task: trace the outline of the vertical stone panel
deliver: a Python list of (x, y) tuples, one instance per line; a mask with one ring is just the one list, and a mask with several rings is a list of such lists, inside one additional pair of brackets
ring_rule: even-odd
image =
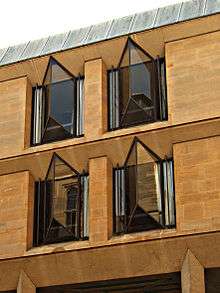
[(89, 183), (89, 238), (91, 242), (100, 242), (108, 240), (112, 234), (112, 184), (112, 166), (110, 162), (107, 157), (101, 157), (99, 158), (90, 159), (89, 164), (89, 174), (90, 178)]
[(0, 103), (1, 107), (0, 116), (0, 125), (1, 133), (0, 146), (1, 152), (0, 157), (5, 157), (14, 155), (20, 152), (25, 148), (29, 146), (30, 141), (31, 119), (31, 100), (32, 94), (31, 85), (26, 77), (14, 79), (8, 81), (0, 82)]
[(85, 132), (84, 130), (86, 138), (97, 138), (103, 134), (107, 129), (107, 73), (105, 65), (101, 58), (94, 60), (85, 62)]
[(204, 268), (198, 260), (191, 252), (192, 251), (188, 250), (183, 263), (181, 271), (181, 277), (182, 293), (205, 293), (204, 269)]
[(220, 230), (220, 159), (220, 137), (214, 137), (212, 138), (202, 139), (178, 144), (174, 145), (174, 157), (175, 177), (176, 205), (177, 227), (178, 232), (200, 232)]
[(0, 258), (4, 258), (21, 256), (32, 246), (33, 230), (33, 216), (34, 194), (34, 181), (32, 177), (28, 171), (27, 171), (17, 173), (0, 176), (0, 246)]
[(220, 73), (220, 32), (211, 33), (203, 35), (172, 42), (166, 44), (166, 52), (168, 103), (169, 116), (174, 124), (184, 123), (194, 121), (219, 117), (220, 109)]

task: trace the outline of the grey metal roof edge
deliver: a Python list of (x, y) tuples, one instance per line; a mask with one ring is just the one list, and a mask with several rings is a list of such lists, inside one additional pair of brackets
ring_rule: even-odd
[(75, 30), (70, 31), (60, 34), (58, 34), (35, 40), (14, 46), (10, 46), (7, 48), (0, 49), (0, 66), (8, 65), (14, 63), (59, 52), (110, 39), (152, 29), (155, 29), (160, 27), (198, 18), (215, 14), (220, 13), (220, 0), (190, 0), (192, 1), (182, 2), (148, 11), (143, 12), (111, 20)]

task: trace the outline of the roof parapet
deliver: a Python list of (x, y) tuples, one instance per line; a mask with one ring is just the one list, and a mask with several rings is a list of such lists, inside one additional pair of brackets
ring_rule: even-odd
[(138, 32), (176, 23), (188, 20), (215, 14), (220, 12), (220, 0), (193, 0), (185, 2), (179, 3), (140, 13), (120, 18), (75, 30), (60, 34), (49, 36), (49, 37), (31, 41), (23, 44), (8, 47), (4, 49), (0, 49), (0, 66), (1, 66), (53, 53), (82, 46), (101, 41)]

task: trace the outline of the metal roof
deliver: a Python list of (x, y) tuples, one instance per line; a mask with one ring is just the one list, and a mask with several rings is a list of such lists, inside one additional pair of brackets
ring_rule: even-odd
[(116, 37), (146, 30), (191, 19), (193, 19), (213, 14), (220, 12), (220, 0), (193, 0), (176, 4), (124, 17), (102, 23), (56, 35), (41, 39), (28, 42), (27, 43), (9, 47), (4, 49), (0, 49), (0, 66), (12, 63), (57, 52), (109, 39)]

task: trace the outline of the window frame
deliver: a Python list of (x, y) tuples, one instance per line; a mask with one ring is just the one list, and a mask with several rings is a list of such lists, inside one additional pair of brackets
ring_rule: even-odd
[[(108, 79), (107, 88), (108, 86), (108, 131), (112, 131), (120, 129), (128, 128), (146, 124), (154, 123), (160, 121), (164, 121), (168, 120), (167, 107), (167, 98), (166, 75), (166, 68), (165, 59), (158, 56), (155, 59), (130, 37), (128, 37), (118, 64), (116, 68), (112, 67), (111, 69), (107, 71)], [(151, 89), (154, 93), (154, 97), (153, 101), (154, 105), (154, 118), (150, 120), (139, 121), (132, 123), (128, 125), (122, 125), (121, 120), (121, 105), (120, 107), (121, 93), (120, 70), (121, 69), (120, 65), (125, 54), (129, 42), (139, 50), (149, 57), (153, 65), (154, 71), (154, 80), (151, 84)], [(114, 108), (113, 103), (114, 103), (113, 98), (115, 101), (116, 107), (114, 111), (113, 109)], [(114, 72), (118, 74), (118, 78), (114, 76)], [(129, 81), (129, 92), (131, 87), (130, 85), (131, 81)], [(113, 96), (116, 91), (116, 97)], [(117, 118), (112, 117), (114, 116), (118, 116)], [(117, 83), (117, 89), (115, 87)], [(139, 64), (144, 64), (143, 62)]]
[[(41, 86), (37, 85), (32, 88), (32, 110), (31, 133), (31, 141), (30, 145), (34, 146), (51, 143), (58, 141), (62, 141), (68, 139), (83, 137), (84, 135), (84, 76), (80, 74), (76, 77), (71, 73), (58, 61), (54, 57), (50, 56), (44, 76), (43, 81)], [(67, 137), (59, 138), (54, 138), (44, 141), (45, 135), (48, 131), (47, 126), (50, 119), (50, 115), (51, 107), (48, 107), (48, 98), (46, 92), (47, 85), (45, 85), (45, 80), (49, 69), (51, 65), (51, 62), (55, 62), (64, 72), (72, 78), (68, 79), (67, 80), (68, 81), (72, 80), (74, 84), (73, 96), (72, 119), (72, 124), (73, 131), (69, 133)], [(35, 103), (36, 99), (35, 94), (37, 90), (41, 90), (41, 104), (38, 100), (38, 108)], [(38, 115), (38, 119), (40, 119), (40, 124), (41, 126), (39, 130), (36, 120), (36, 115)], [(59, 81), (54, 83), (55, 84), (66, 82), (66, 80), (63, 81)], [(36, 131), (40, 132), (39, 137), (36, 137)], [(67, 133), (67, 131), (63, 125), (60, 126), (63, 128)], [(38, 109), (40, 104), (41, 110)]]
[[(140, 232), (157, 230), (164, 229), (170, 229), (175, 228), (176, 224), (176, 211), (175, 194), (174, 171), (174, 165), (173, 158), (166, 158), (162, 159), (156, 154), (145, 144), (139, 139), (135, 137), (131, 145), (128, 153), (126, 157), (125, 162), (122, 166), (117, 165), (113, 170), (113, 233), (116, 235), (135, 233)], [(145, 229), (141, 231), (135, 231), (129, 232), (127, 225), (128, 211), (127, 204), (128, 206), (128, 196), (126, 193), (126, 184), (125, 165), (128, 159), (133, 147), (135, 143), (140, 143), (147, 151), (158, 158), (160, 169), (157, 174), (160, 179), (160, 190), (161, 212), (161, 227), (156, 229)], [(124, 215), (117, 215), (119, 206), (123, 206)], [(168, 176), (173, 184), (171, 190), (168, 186)], [(166, 168), (166, 174), (165, 173), (164, 168), (167, 167), (167, 163), (170, 163), (170, 168), (168, 173)], [(171, 204), (173, 204), (172, 210), (168, 210)], [(125, 183), (119, 184), (115, 181), (121, 181)], [(166, 180), (167, 185), (165, 187), (165, 175), (167, 176)], [(119, 175), (115, 172), (121, 172), (121, 175)], [(166, 217), (170, 217), (168, 222)], [(124, 179), (121, 179), (123, 175)]]
[[(55, 243), (71, 241), (87, 240), (89, 239), (88, 230), (89, 230), (88, 223), (88, 205), (84, 201), (88, 202), (88, 186), (89, 175), (84, 170), (81, 174), (77, 171), (59, 156), (58, 154), (54, 153), (52, 156), (46, 175), (43, 181), (41, 180), (35, 182), (35, 189), (34, 212), (34, 228), (33, 246), (38, 246)], [(51, 240), (47, 240), (48, 234), (51, 230), (59, 233), (60, 227), (51, 227), (52, 223), (55, 218), (53, 215), (54, 204), (51, 200), (55, 199), (53, 191), (48, 195), (47, 178), (50, 171), (55, 158), (57, 158), (62, 162), (69, 168), (74, 171), (76, 171), (76, 175), (67, 178), (69, 179), (73, 177), (74, 181), (68, 184), (78, 185), (78, 190), (77, 201), (79, 205), (76, 212), (77, 220), (77, 228), (73, 222), (72, 224), (72, 228), (77, 230), (72, 236), (68, 237), (63, 236), (56, 239)], [(65, 213), (66, 211), (67, 198), (66, 197), (65, 206), (63, 212)], [(65, 214), (65, 223), (67, 219), (67, 215)], [(71, 227), (61, 228), (68, 229)], [(84, 183), (86, 177), (86, 185)], [(79, 180), (76, 183), (75, 179)], [(84, 222), (86, 218), (87, 223)], [(84, 193), (86, 188), (86, 194)]]

